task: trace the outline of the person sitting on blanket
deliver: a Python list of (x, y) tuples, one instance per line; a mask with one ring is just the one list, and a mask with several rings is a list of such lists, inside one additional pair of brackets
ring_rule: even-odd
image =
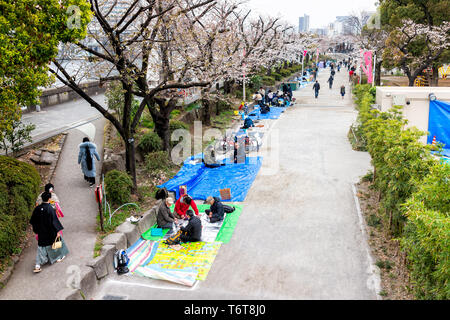
[(261, 114), (266, 114), (270, 112), (270, 107), (268, 105), (264, 104), (261, 106)]
[(169, 229), (168, 234), (172, 233), (173, 225), (173, 223), (178, 223), (178, 219), (173, 215), (170, 209), (170, 208), (173, 204), (173, 199), (169, 197), (162, 201), (157, 210), (157, 222), (158, 228)]
[(196, 216), (198, 216), (199, 212), (196, 204), (190, 196), (186, 194), (178, 199), (175, 204), (175, 208), (173, 214), (177, 219), (188, 219), (187, 212), (190, 207), (195, 211)]
[(244, 127), (243, 125), (242, 129), (247, 129), (255, 126), (251, 118), (249, 117), (247, 117), (244, 122)]
[(210, 196), (206, 199), (205, 203), (210, 205), (210, 209), (205, 210), (205, 213), (209, 216), (210, 220), (210, 223), (213, 223), (224, 220), (224, 208), (222, 203), (219, 198)]
[(201, 241), (202, 226), (200, 218), (194, 215), (194, 212), (191, 210), (187, 210), (186, 214), (189, 218), (189, 222), (187, 226), (185, 227), (181, 227), (180, 229), (182, 232), (180, 238), (181, 242), (196, 242)]

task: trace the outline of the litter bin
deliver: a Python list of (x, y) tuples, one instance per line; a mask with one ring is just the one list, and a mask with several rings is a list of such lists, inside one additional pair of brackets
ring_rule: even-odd
[(294, 82), (290, 82), (286, 84), (289, 85), (293, 92), (294, 91), (298, 89), (298, 83)]

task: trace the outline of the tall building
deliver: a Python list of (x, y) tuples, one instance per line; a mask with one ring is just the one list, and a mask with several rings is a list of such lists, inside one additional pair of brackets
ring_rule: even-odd
[(310, 16), (305, 14), (304, 16), (299, 18), (299, 32), (304, 33), (305, 33), (309, 32), (310, 28)]

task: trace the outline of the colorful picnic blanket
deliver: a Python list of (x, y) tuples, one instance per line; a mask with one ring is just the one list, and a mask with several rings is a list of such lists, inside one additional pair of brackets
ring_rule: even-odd
[(135, 272), (135, 274), (146, 277), (159, 280), (163, 280), (188, 286), (192, 287), (196, 282), (197, 272), (196, 270), (187, 268), (183, 270), (173, 269), (164, 269), (155, 265), (148, 265), (146, 266), (138, 267)]
[(149, 241), (141, 238), (134, 243), (131, 247), (126, 250), (128, 256), (130, 260), (128, 264), (128, 268), (132, 274), (139, 266), (148, 264), (152, 260), (156, 253), (160, 242)]
[(198, 242), (186, 243), (182, 244), (184, 249), (178, 251), (171, 249), (168, 245), (161, 242), (158, 247), (157, 251), (152, 260), (143, 266), (155, 266), (167, 270), (187, 270), (185, 269), (193, 270), (197, 272), (196, 280), (204, 281), (205, 280), (210, 269), (220, 248), (221, 244), (220, 242), (212, 243)]

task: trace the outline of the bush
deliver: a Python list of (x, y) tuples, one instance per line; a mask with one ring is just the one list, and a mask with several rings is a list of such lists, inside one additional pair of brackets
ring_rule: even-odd
[(280, 69), (280, 75), (284, 78), (285, 78), (291, 75), (291, 74), (290, 70), (286, 69), (282, 69), (281, 71)]
[(169, 125), (169, 129), (171, 133), (172, 134), (175, 130), (180, 129), (190, 130), (189, 129), (189, 125), (181, 121), (176, 120), (172, 120)]
[(280, 73), (273, 73), (272, 76), (274, 77), (276, 81), (281, 81), (283, 77)]
[(155, 132), (151, 132), (143, 135), (138, 145), (139, 150), (143, 152), (144, 154), (152, 152), (154, 152), (162, 150), (162, 141), (160, 137)]
[(268, 76), (264, 76), (263, 78), (262, 76), (262, 81), (263, 85), (270, 86), (274, 86), (276, 82), (275, 78)]
[(414, 284), (415, 293), (418, 298), (427, 300), (436, 299), (446, 300), (450, 299), (450, 262), (449, 258), (450, 246), (450, 182), (448, 178), (450, 174), (450, 166), (445, 164), (435, 164), (431, 169), (430, 173), (422, 182), (417, 192), (412, 195), (405, 205), (405, 214), (408, 218), (408, 222), (405, 228), (405, 234), (401, 242), (403, 248), (407, 253), (411, 279)]
[(116, 170), (111, 170), (106, 174), (105, 179), (105, 190), (107, 195), (107, 199), (113, 204), (119, 206), (126, 203), (130, 201), (131, 192), (133, 184), (132, 180), (127, 173)]
[(145, 161), (146, 169), (149, 174), (153, 174), (156, 171), (165, 171), (169, 169), (170, 169), (171, 165), (171, 161), (170, 161), (168, 153), (164, 151), (159, 151), (161, 152), (154, 152), (147, 155), (146, 154)]
[(16, 248), (20, 243), (21, 238), (29, 225), (29, 220), (38, 195), (41, 181), (39, 174), (35, 168), (28, 164), (9, 157), (0, 156), (0, 259), (6, 258), (15, 252)]

